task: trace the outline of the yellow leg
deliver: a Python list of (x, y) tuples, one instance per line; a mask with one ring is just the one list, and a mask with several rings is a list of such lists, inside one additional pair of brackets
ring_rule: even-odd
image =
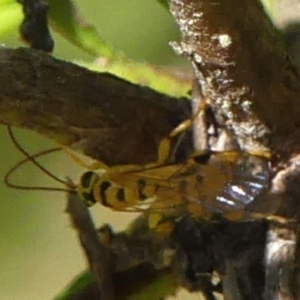
[(74, 161), (84, 168), (88, 169), (89, 170), (97, 170), (99, 169), (108, 170), (109, 168), (106, 164), (101, 161), (96, 161), (95, 159), (92, 163), (88, 163), (86, 162), (82, 159), (75, 153), (69, 148), (65, 146), (61, 146), (63, 150), (65, 150), (70, 156)]
[(170, 157), (172, 151), (171, 147), (171, 143), (172, 139), (187, 130), (191, 128), (195, 119), (205, 108), (208, 102), (204, 101), (199, 106), (197, 111), (191, 118), (186, 120), (181, 123), (174, 129), (171, 132), (167, 137), (163, 138), (159, 145), (158, 150), (158, 160), (157, 165), (162, 165), (166, 163)]
[(153, 167), (163, 165), (166, 163), (172, 154), (172, 142), (171, 144), (172, 139), (192, 127), (194, 119), (203, 111), (206, 105), (206, 101), (204, 101), (199, 107), (196, 113), (191, 118), (186, 120), (181, 123), (174, 129), (171, 132), (167, 137), (163, 138), (158, 147), (158, 158), (157, 162), (148, 164), (142, 167), (137, 165), (128, 165), (122, 166), (108, 167), (104, 162), (95, 160), (91, 163), (87, 163), (82, 159), (72, 150), (65, 146), (61, 147), (80, 165), (85, 168), (89, 170), (97, 170), (101, 169), (106, 170), (110, 170), (110, 171), (114, 170), (117, 172), (128, 172), (141, 170), (147, 167)]
[(248, 151), (248, 154), (255, 156), (262, 157), (267, 159), (271, 159), (272, 157), (272, 153), (268, 150), (259, 150), (255, 151)]
[[(84, 168), (93, 171), (98, 170), (102, 170), (111, 172), (124, 173), (128, 172), (139, 171), (145, 168), (139, 165), (125, 165), (109, 167), (104, 162), (95, 160), (91, 163), (88, 163), (83, 160), (80, 156), (71, 149), (65, 146), (61, 146), (70, 156), (74, 161)], [(155, 164), (151, 164), (147, 165), (147, 167), (151, 167), (156, 166), (156, 162)]]

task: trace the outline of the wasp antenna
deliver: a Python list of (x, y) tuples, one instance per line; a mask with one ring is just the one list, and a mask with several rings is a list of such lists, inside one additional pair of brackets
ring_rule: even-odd
[[(4, 182), (8, 187), (16, 189), (27, 190), (35, 190), (54, 191), (62, 191), (64, 192), (68, 191), (67, 189), (57, 188), (44, 187), (26, 186), (18, 185), (11, 182), (10, 177), (18, 168), (29, 161), (32, 161), (27, 158), (24, 159), (20, 161), (7, 172), (4, 178)], [(56, 152), (61, 150), (61, 149), (57, 147), (58, 148), (52, 148), (38, 153), (32, 156), (31, 158), (35, 159), (35, 158), (51, 153)], [(74, 188), (72, 187), (70, 186), (70, 188)]]
[(42, 187), (29, 187), (18, 185), (12, 184), (10, 181), (10, 177), (19, 167), (28, 162), (31, 161), (35, 166), (54, 180), (63, 184), (69, 188), (75, 188), (69, 184), (65, 181), (59, 178), (45, 168), (37, 161), (36, 160), (37, 157), (43, 156), (50, 153), (59, 151), (62, 149), (58, 147), (49, 149), (35, 154), (36, 155), (30, 155), (20, 144), (15, 137), (15, 136), (12, 130), (11, 126), (7, 126), (8, 133), (12, 141), (15, 146), (26, 158), (17, 163), (14, 167), (13, 166), (5, 176), (4, 181), (6, 185), (13, 188), (21, 189), (25, 189), (36, 190), (34, 189), (43, 190), (53, 190), (66, 191), (67, 189), (54, 188)]

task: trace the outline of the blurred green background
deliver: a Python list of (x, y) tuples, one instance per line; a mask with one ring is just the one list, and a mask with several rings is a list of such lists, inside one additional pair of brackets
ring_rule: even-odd
[[(78, 274), (85, 268), (85, 262), (76, 238), (75, 233), (71, 227), (68, 217), (64, 212), (65, 208), (65, 196), (61, 193), (25, 191), (6, 189), (1, 180), (0, 239), (0, 299), (44, 300), (51, 299), (57, 294)], [(85, 19), (96, 26), (103, 37), (117, 49), (122, 51), (129, 57), (139, 61), (146, 61), (154, 64), (173, 65), (183, 62), (173, 52), (167, 42), (178, 39), (177, 29), (169, 13), (155, 0), (93, 0), (75, 2)], [(18, 25), (20, 21), (21, 9), (18, 4), (10, 0), (0, 0), (0, 20), (7, 20), (4, 26), (0, 28), (0, 42), (8, 47), (16, 47), (21, 45), (18, 32)], [(82, 171), (67, 155), (62, 153), (50, 155), (42, 160), (44, 165), (62, 178), (67, 175), (76, 180)], [(93, 58), (86, 53), (61, 38), (58, 34), (54, 34), (56, 46), (53, 54), (57, 57), (72, 61), (92, 62)], [(1, 151), (0, 175), (1, 179), (13, 164), (22, 158), (11, 142), (4, 127), (0, 127), (0, 137), (3, 147)], [(27, 185), (42, 185), (55, 186), (54, 182), (34, 167), (29, 164), (16, 172), (14, 181)], [(122, 228), (134, 215), (123, 213), (121, 217), (117, 214), (97, 205), (92, 210), (93, 214), (99, 225), (106, 222), (110, 223), (118, 229)], [(36, 134), (16, 129), (15, 131), (21, 144), (31, 153), (53, 146), (51, 142), (44, 139)], [(273, 2), (269, 0), (268, 7), (271, 11)], [(5, 5), (10, 5), (10, 9), (4, 9)]]

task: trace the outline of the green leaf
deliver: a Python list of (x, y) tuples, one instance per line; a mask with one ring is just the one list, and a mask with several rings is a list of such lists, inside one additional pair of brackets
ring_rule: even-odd
[[(115, 294), (122, 294), (124, 297), (126, 294), (126, 299), (131, 300), (159, 300), (163, 299), (168, 296), (173, 295), (178, 291), (178, 285), (173, 274), (170, 274), (163, 272), (160, 275), (158, 270), (158, 276), (152, 281), (147, 284), (140, 287), (137, 280), (137, 289), (129, 291), (121, 292)], [(67, 300), (69, 299), (81, 290), (83, 290), (87, 287), (94, 282), (92, 275), (90, 272), (85, 271), (76, 278), (69, 284), (67, 288), (56, 297), (52, 300)]]
[(85, 21), (71, 1), (67, 0), (63, 1), (59, 0), (49, 0), (49, 4), (50, 8), (49, 13), (50, 22), (54, 29), (69, 41), (96, 58), (96, 63), (89, 64), (85, 63), (78, 63), (83, 66), (99, 72), (108, 72), (114, 74), (131, 82), (148, 86), (158, 91), (174, 96), (186, 96), (190, 88), (190, 81), (178, 80), (172, 73), (146, 63), (137, 63), (125, 57), (122, 53), (115, 50), (109, 45), (105, 41), (98, 32), (96, 28)]
[(78, 64), (91, 70), (99, 72), (108, 72), (122, 78), (126, 79), (132, 83), (139, 84), (150, 87), (160, 92), (176, 97), (181, 97), (183, 96), (188, 97), (188, 93), (191, 88), (191, 82), (190, 78), (180, 79), (174, 76), (175, 70), (165, 68), (151, 65), (152, 64), (134, 62), (129, 60), (115, 60), (110, 62), (103, 59), (99, 59), (95, 63), (75, 62)]
[(168, 9), (169, 5), (168, 4), (168, 0), (156, 0), (166, 8)]
[(276, 0), (261, 0), (262, 4), (264, 5), (265, 9), (271, 18), (272, 18), (272, 17), (274, 13), (275, 6)]
[(120, 55), (113, 50), (104, 40), (97, 31), (95, 27), (90, 24), (83, 19), (78, 11), (72, 1), (68, 0), (60, 1), (62, 0), (49, 0), (49, 18), (50, 22), (54, 29), (72, 43), (78, 46), (78, 47), (94, 56), (103, 56), (109, 59), (112, 59), (116, 56)]
[(153, 282), (146, 286), (141, 290), (139, 292), (132, 295), (128, 297), (128, 300), (157, 300), (164, 299), (168, 296), (173, 295), (177, 292), (178, 288), (173, 275), (166, 275), (160, 277)]
[(0, 6), (7, 4), (16, 4), (16, 1), (14, 0), (0, 0)]
[(66, 300), (70, 298), (70, 297), (86, 287), (91, 284), (94, 280), (91, 273), (87, 271), (85, 271), (79, 275), (69, 284), (67, 288), (56, 297), (55, 296), (54, 300)]
[(7, 0), (0, 0), (0, 35), (2, 36), (9, 33), (10, 32), (14, 29), (21, 23), (22, 19), (22, 6), (15, 1)]

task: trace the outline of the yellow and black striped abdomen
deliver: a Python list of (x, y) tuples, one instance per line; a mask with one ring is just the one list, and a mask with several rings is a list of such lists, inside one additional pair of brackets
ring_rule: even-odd
[(153, 215), (157, 214), (157, 220), (173, 217), (179, 217), (186, 213), (198, 219), (208, 219), (213, 215), (220, 215), (232, 220), (241, 220), (251, 218), (259, 214), (264, 215), (269, 215), (276, 211), (278, 205), (268, 193), (270, 186), (270, 168), (268, 159), (242, 152), (221, 152), (211, 154), (208, 160), (203, 163), (197, 159), (191, 159), (185, 162), (152, 168), (126, 172), (117, 171), (100, 174), (92, 172), (86, 172), (81, 179), (81, 183), (78, 187), (78, 193), (88, 205), (98, 202), (115, 210), (144, 210), (149, 208), (148, 213)]
[(155, 184), (150, 184), (144, 179), (129, 174), (115, 173), (105, 173), (101, 175), (94, 172), (85, 172), (81, 178), (81, 183), (78, 189), (78, 193), (87, 205), (91, 205), (98, 202), (107, 207), (109, 207), (115, 210), (125, 210), (131, 207), (134, 207), (147, 199), (155, 197), (156, 194), (159, 189), (159, 185)]

